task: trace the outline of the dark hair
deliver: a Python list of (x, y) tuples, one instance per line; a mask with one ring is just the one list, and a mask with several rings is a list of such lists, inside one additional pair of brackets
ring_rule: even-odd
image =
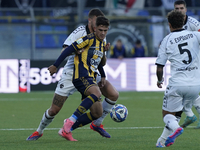
[(89, 18), (93, 18), (94, 16), (98, 17), (99, 16), (104, 16), (104, 14), (100, 9), (96, 8), (92, 9), (91, 9), (88, 15)]
[(181, 12), (174, 10), (173, 10), (169, 12), (167, 16), (168, 21), (171, 25), (173, 29), (175, 29), (182, 28), (184, 24), (184, 16)]
[(110, 24), (109, 20), (105, 17), (103, 16), (99, 16), (98, 18), (97, 16), (96, 22), (96, 26), (102, 25), (105, 26), (109, 26)]
[(174, 6), (177, 5), (183, 4), (186, 8), (186, 2), (183, 0), (178, 0), (174, 2)]
[(136, 44), (141, 44), (141, 42), (138, 38), (136, 41)]

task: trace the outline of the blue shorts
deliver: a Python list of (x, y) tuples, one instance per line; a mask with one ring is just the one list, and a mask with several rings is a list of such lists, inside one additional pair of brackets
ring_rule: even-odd
[(75, 79), (72, 81), (75, 87), (82, 95), (82, 96), (86, 94), (85, 93), (91, 86), (96, 85), (97, 85), (96, 80), (95, 82), (94, 78), (90, 77), (80, 77), (82, 78)]

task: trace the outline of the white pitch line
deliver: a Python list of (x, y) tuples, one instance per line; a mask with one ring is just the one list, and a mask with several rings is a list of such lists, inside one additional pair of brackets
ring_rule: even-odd
[[(153, 129), (164, 128), (164, 126), (162, 127), (108, 127), (103, 129), (107, 129), (116, 130), (121, 129)], [(15, 129), (0, 129), (0, 131), (17, 131), (24, 130), (22, 131), (32, 130), (36, 130), (36, 128), (17, 128)], [(47, 128), (44, 130), (58, 130), (61, 128)], [(81, 127), (83, 128), (79, 128), (77, 129), (85, 130), (86, 129), (87, 130), (91, 128), (88, 127)], [(189, 128), (193, 128), (196, 126), (188, 126), (190, 127), (186, 127)]]

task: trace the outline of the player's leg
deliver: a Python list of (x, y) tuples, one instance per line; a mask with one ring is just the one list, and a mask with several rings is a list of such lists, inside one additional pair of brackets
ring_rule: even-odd
[(50, 108), (45, 111), (43, 115), (40, 123), (36, 131), (27, 138), (27, 140), (36, 140), (42, 136), (43, 134), (44, 129), (52, 122), (55, 116), (61, 109), (63, 105), (67, 98), (66, 96), (61, 96), (55, 93), (54, 96), (52, 104)]
[(179, 125), (175, 116), (175, 113), (173, 113), (167, 112), (163, 119), (164, 123), (166, 124), (166, 128), (170, 131), (172, 131), (172, 134), (168, 136), (165, 142), (165, 146), (167, 146), (167, 147), (173, 144), (176, 138), (183, 133), (183, 128), (179, 126)]
[[(119, 94), (116, 90), (110, 83), (109, 81), (106, 81), (106, 86), (105, 84), (103, 88), (100, 88), (100, 89), (102, 93), (106, 98), (103, 100), (102, 104), (97, 102), (92, 105), (90, 109), (91, 113), (89, 112), (84, 114), (80, 117), (78, 119), (74, 125), (73, 125), (71, 130), (73, 130), (77, 128), (85, 125), (91, 122), (93, 123), (90, 126), (90, 128), (97, 132), (104, 137), (109, 138), (111, 137), (105, 130), (103, 127), (103, 125), (101, 124), (106, 116), (110, 113), (111, 109), (116, 102), (118, 98)], [(103, 106), (103, 115), (101, 111)], [(97, 119), (95, 121), (95, 118), (99, 118)], [(93, 122), (91, 121), (94, 120)], [(111, 99), (113, 100), (110, 100)]]
[[(117, 90), (113, 87), (111, 83), (107, 80), (105, 86), (101, 88), (100, 89), (102, 93), (103, 96), (104, 94), (105, 98), (102, 103), (103, 109), (103, 115), (99, 118), (98, 119), (93, 121), (93, 125), (100, 126), (101, 126), (102, 123), (105, 117), (110, 113), (113, 106), (113, 104), (114, 106), (119, 96), (119, 94)], [(92, 115), (93, 113), (93, 111), (97, 110), (95, 109), (97, 108), (93, 108), (92, 110), (91, 108)]]
[[(163, 120), (165, 124), (164, 130), (163, 131), (161, 135), (158, 139), (156, 145), (157, 147), (161, 147), (170, 146), (174, 141), (171, 142), (169, 139), (166, 144), (166, 141), (170, 134), (174, 132), (174, 134), (179, 127), (180, 127), (177, 121), (181, 119), (176, 119), (178, 118), (174, 115), (177, 114), (174, 112), (178, 112), (182, 110), (183, 108), (183, 98), (178, 94), (177, 89), (179, 89), (179, 87), (176, 87), (168, 86), (166, 89), (163, 100), (162, 112), (163, 114)], [(175, 134), (172, 139), (173, 141), (179, 135)], [(178, 114), (180, 115), (182, 113)], [(179, 118), (181, 116), (177, 117)]]
[(199, 104), (200, 106), (199, 101), (200, 103), (199, 98), (197, 98), (192, 105), (192, 103), (187, 103), (184, 108), (183, 111), (185, 112), (186, 116), (185, 120), (184, 118), (184, 123), (180, 126), (184, 128), (191, 124), (197, 120), (197, 118), (194, 114), (191, 109), (193, 104), (194, 105), (195, 105), (197, 109)]
[(102, 116), (103, 112), (102, 105), (100, 101), (95, 102), (92, 106), (93, 108), (97, 108), (95, 112), (94, 110), (95, 113), (92, 114), (90, 110), (90, 112), (87, 112), (81, 115), (76, 121), (73, 125), (71, 129), (71, 131), (77, 129), (75, 128), (81, 127), (90, 123), (94, 120), (95, 120), (100, 117)]
[[(79, 79), (73, 80), (73, 83), (74, 85), (82, 95), (86, 95), (87, 96), (78, 107), (75, 112), (74, 112), (70, 118), (66, 119), (66, 120), (63, 127), (65, 132), (68, 133), (70, 132), (71, 128), (73, 125), (81, 115), (85, 113), (94, 103), (100, 100), (101, 92), (99, 88), (93, 80), (90, 80), (93, 78), (83, 78)], [(102, 110), (101, 111), (102, 113)]]
[(175, 114), (171, 114), (168, 112), (177, 112), (181, 110), (183, 110), (187, 112), (192, 108), (192, 105), (197, 98), (199, 97), (200, 87), (200, 86), (189, 86), (191, 87), (183, 86), (182, 87), (178, 86), (180, 87), (175, 87), (171, 89), (170, 94), (170, 98), (168, 98), (169, 100), (166, 105), (170, 105), (170, 107), (163, 108), (164, 112), (164, 117), (163, 119), (166, 124), (166, 126), (174, 132), (166, 139), (165, 146), (169, 146), (172, 145), (177, 137), (182, 134), (183, 130), (183, 128), (179, 126), (178, 122), (175, 116), (172, 116)]
[(55, 93), (54, 96), (52, 104), (50, 108), (46, 110), (44, 114), (43, 115), (42, 119), (39, 126), (37, 130), (40, 133), (38, 134), (42, 134), (44, 130), (53, 120), (55, 115), (59, 114), (58, 113), (61, 109), (64, 103), (68, 97), (66, 96), (62, 96)]
[(46, 110), (36, 131), (27, 138), (27, 140), (36, 140), (42, 136), (43, 134), (44, 129), (52, 122), (55, 116), (61, 109), (68, 96), (72, 94), (76, 91), (76, 89), (72, 83), (72, 74), (69, 69), (69, 72), (63, 71), (63, 73), (60, 81), (58, 82), (53, 99), (52, 104), (50, 108)]
[(192, 109), (191, 109), (187, 112), (185, 112), (186, 116), (186, 119), (185, 117), (184, 122), (181, 126), (181, 127), (185, 128), (189, 125), (195, 122), (197, 119), (196, 115), (193, 113)]
[[(165, 147), (165, 142), (167, 138), (170, 134), (172, 134), (173, 131), (171, 130), (166, 126), (165, 126), (161, 135), (158, 139), (156, 145), (156, 147)], [(178, 111), (180, 112), (176, 112), (175, 115), (177, 121), (179, 124), (181, 117), (182, 111)]]
[(197, 111), (199, 115), (199, 120), (197, 126), (196, 125), (195, 129), (200, 129), (200, 96), (194, 101), (193, 105)]

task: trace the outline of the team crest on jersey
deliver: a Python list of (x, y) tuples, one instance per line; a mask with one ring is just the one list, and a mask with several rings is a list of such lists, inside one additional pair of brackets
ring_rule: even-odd
[(36, 0), (15, 0), (15, 2), (19, 9), (23, 11), (25, 13), (32, 7), (33, 7), (34, 4)]
[(76, 44), (81, 44), (83, 41), (83, 39), (81, 38), (76, 41), (78, 43)]

